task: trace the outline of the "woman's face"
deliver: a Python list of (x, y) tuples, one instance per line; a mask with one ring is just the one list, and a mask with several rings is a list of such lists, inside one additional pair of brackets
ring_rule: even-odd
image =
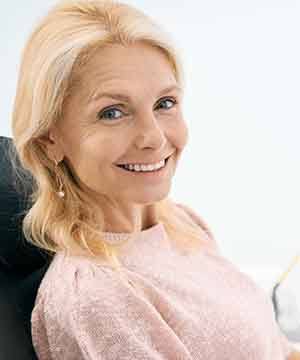
[[(187, 141), (188, 131), (182, 115), (182, 92), (178, 88), (171, 66), (163, 53), (151, 46), (139, 43), (129, 47), (114, 45), (98, 51), (89, 62), (82, 75), (80, 83), (65, 105), (63, 119), (57, 124), (57, 131), (53, 133), (53, 139), (58, 136), (55, 144), (82, 182), (97, 193), (107, 195), (128, 208), (129, 206), (150, 204), (167, 197), (179, 157)], [(140, 164), (155, 163), (166, 158), (172, 155), (162, 172), (149, 174), (133, 172), (120, 168), (115, 164)]]

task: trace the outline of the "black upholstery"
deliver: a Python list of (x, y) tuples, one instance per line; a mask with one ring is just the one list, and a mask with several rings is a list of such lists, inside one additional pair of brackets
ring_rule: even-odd
[[(34, 184), (32, 177), (26, 172), (26, 182), (19, 183), (13, 168), (10, 154), (14, 153), (14, 146), (11, 138), (0, 136), (0, 360), (28, 360), (37, 359), (32, 344), (30, 318), (39, 285), (51, 261), (50, 254), (28, 243), (25, 239), (22, 230), (22, 220), (30, 204), (29, 196), (32, 191)], [(16, 158), (18, 167), (24, 171)]]

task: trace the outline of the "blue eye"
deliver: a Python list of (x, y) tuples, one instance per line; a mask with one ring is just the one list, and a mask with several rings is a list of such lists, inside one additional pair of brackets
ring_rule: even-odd
[(176, 104), (177, 104), (177, 101), (175, 99), (171, 98), (167, 98), (163, 99), (160, 103), (160, 104), (165, 103), (166, 105), (166, 102), (170, 102), (174, 105), (173, 106), (164, 108), (167, 110), (171, 108)]
[[(111, 108), (107, 108), (102, 111), (98, 113), (97, 117), (100, 119), (110, 120), (112, 119), (116, 119), (116, 120), (122, 117), (122, 115), (117, 117), (116, 118), (113, 114), (116, 112), (120, 112), (118, 113), (124, 114), (122, 111), (115, 107), (109, 107)], [(163, 105), (162, 109), (167, 110), (171, 109), (177, 102), (174, 98), (163, 98), (159, 103), (159, 105), (163, 104), (167, 104), (168, 101), (174, 105), (164, 107)], [(156, 107), (159, 108), (160, 106)]]
[[(106, 110), (105, 110), (101, 113), (98, 114), (98, 118), (101, 119), (117, 119), (120, 117), (115, 117), (111, 114), (113, 114), (115, 110), (116, 111), (121, 113), (121, 111), (119, 109), (115, 108), (110, 108)], [(104, 116), (107, 115), (109, 116)]]

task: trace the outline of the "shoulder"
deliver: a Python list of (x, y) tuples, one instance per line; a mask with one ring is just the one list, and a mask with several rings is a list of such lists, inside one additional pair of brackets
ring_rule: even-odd
[(204, 231), (208, 238), (208, 243), (211, 248), (215, 251), (219, 253), (220, 253), (220, 249), (218, 245), (214, 235), (210, 227), (203, 218), (203, 217), (199, 215), (197, 211), (193, 210), (191, 207), (186, 204), (180, 203), (175, 202), (174, 204), (178, 207), (177, 208), (184, 212), (193, 222), (200, 226), (203, 231)]
[(61, 304), (65, 304), (73, 299), (88, 295), (89, 291), (93, 292), (97, 290), (101, 291), (103, 296), (105, 295), (105, 291), (118, 291), (120, 286), (124, 286), (124, 282), (121, 282), (120, 278), (111, 266), (107, 265), (103, 262), (99, 261), (97, 262), (83, 256), (72, 256), (61, 252), (55, 255), (39, 287), (36, 302), (41, 298), (47, 301), (43, 302), (54, 303), (58, 306)]
[[(47, 281), (55, 277), (55, 284), (49, 284), (48, 291), (41, 292), (32, 319), (33, 340), (40, 360), (44, 360), (52, 358), (59, 359), (122, 359), (133, 359), (175, 358), (178, 350), (184, 351), (180, 343), (176, 350), (170, 344), (174, 345), (174, 332), (169, 326), (146, 294), (141, 278), (132, 271), (125, 268), (120, 269), (125, 276), (121, 280), (121, 275), (112, 268), (91, 264), (83, 260), (68, 258), (60, 258), (54, 263)], [(66, 270), (62, 274), (61, 270)]]
[(37, 326), (52, 329), (52, 340), (62, 333), (77, 334), (80, 338), (83, 333), (89, 334), (94, 328), (104, 329), (111, 326), (110, 331), (117, 331), (118, 325), (134, 326), (135, 319), (134, 314), (142, 319), (156, 311), (153, 307), (149, 306), (149, 302), (145, 299), (139, 276), (133, 272), (123, 267), (118, 271), (109, 266), (95, 264), (86, 258), (78, 259), (71, 256), (57, 259), (50, 271), (36, 301), (32, 316), (32, 324), (37, 338), (38, 334)]
[[(31, 316), (31, 329), (34, 346), (40, 359), (61, 358), (65, 359), (100, 358), (109, 349), (106, 337), (119, 332), (119, 327), (129, 327), (123, 337), (128, 339), (132, 326), (128, 325), (131, 318), (126, 316), (127, 308), (135, 309), (138, 302), (134, 292), (129, 287), (112, 268), (94, 264), (89, 259), (70, 256), (64, 256), (60, 254), (54, 258), (41, 284)], [(119, 322), (123, 319), (122, 324)]]
[(101, 313), (97, 313), (97, 320), (101, 314), (104, 318), (115, 309), (126, 308), (128, 302), (133, 301), (133, 295), (130, 284), (120, 275), (109, 266), (95, 264), (88, 258), (74, 256), (70, 256), (59, 254), (54, 257), (53, 261), (45, 275), (39, 288), (31, 318), (32, 326), (35, 331), (36, 337), (38, 336), (38, 327), (42, 326), (45, 328), (52, 329), (53, 336), (56, 337), (55, 332), (60, 333), (77, 331), (78, 321), (86, 321), (80, 325), (83, 327), (89, 323), (95, 315), (94, 311), (101, 309)]

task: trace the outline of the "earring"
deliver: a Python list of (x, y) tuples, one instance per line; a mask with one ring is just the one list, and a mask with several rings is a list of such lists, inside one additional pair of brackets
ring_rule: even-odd
[[(56, 176), (59, 183), (59, 190), (60, 191), (56, 192), (60, 198), (63, 198), (65, 196), (65, 192), (63, 190), (63, 183), (62, 183), (60, 178), (57, 174), (56, 172)], [(58, 163), (56, 159), (54, 159), (54, 160), (56, 167), (58, 166), (59, 162)]]

